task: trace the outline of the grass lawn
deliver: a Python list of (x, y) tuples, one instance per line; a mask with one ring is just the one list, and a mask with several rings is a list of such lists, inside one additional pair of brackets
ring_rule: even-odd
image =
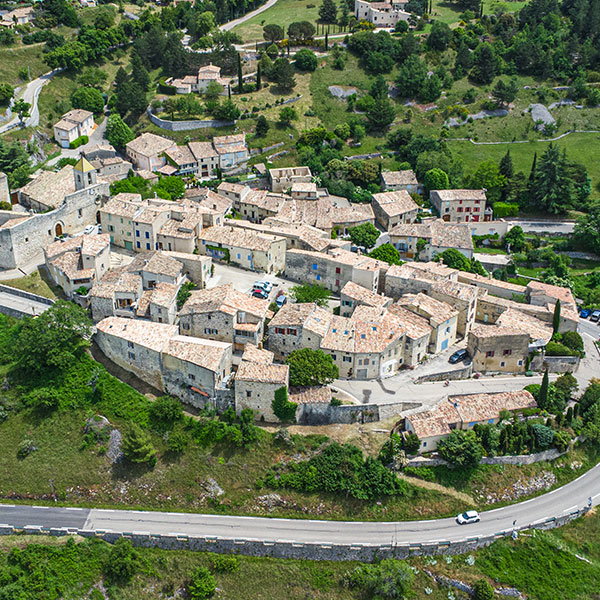
[(240, 36), (244, 42), (264, 41), (263, 34), (263, 26), (269, 24), (277, 24), (284, 28), (287, 36), (287, 28), (292, 22), (307, 21), (316, 24), (320, 2), (313, 0), (279, 0), (275, 5), (263, 12), (250, 19), (244, 23), (235, 27), (232, 31)]
[(16, 279), (2, 281), (1, 284), (36, 294), (52, 299), (57, 299), (59, 291), (47, 278), (42, 276), (39, 271), (34, 271), (32, 274)]
[(19, 46), (0, 49), (0, 81), (6, 82), (12, 85), (21, 87), (26, 83), (19, 78), (18, 73), (21, 68), (29, 66), (32, 80), (51, 70), (43, 61), (43, 55), (42, 51), (44, 43), (28, 46)]
[(498, 248), (494, 248), (483, 246), (482, 247), (478, 247), (474, 248), (474, 252), (476, 253), (480, 253), (494, 255), (504, 255), (508, 254), (505, 250)]

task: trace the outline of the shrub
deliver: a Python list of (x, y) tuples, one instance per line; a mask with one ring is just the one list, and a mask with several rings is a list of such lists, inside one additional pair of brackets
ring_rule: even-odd
[(483, 449), (473, 430), (453, 430), (449, 436), (438, 443), (438, 451), (441, 456), (450, 463), (459, 467), (470, 467), (478, 465), (483, 455)]
[(315, 71), (318, 65), (318, 60), (316, 54), (312, 51), (306, 48), (303, 48), (296, 53), (295, 58), (295, 64), (298, 69), (304, 71), (308, 71), (310, 72)]
[(298, 387), (322, 385), (329, 383), (339, 376), (339, 370), (337, 366), (330, 355), (326, 354), (321, 350), (314, 350), (307, 348), (291, 351), (286, 361), (290, 367), (289, 380), (290, 386), (294, 387)]
[(569, 445), (571, 438), (569, 434), (565, 431), (558, 431), (554, 433), (553, 445), (561, 452), (566, 451)]
[(33, 390), (25, 396), (24, 401), (27, 406), (41, 410), (52, 410), (58, 407), (60, 400), (60, 395), (57, 389), (51, 388), (38, 388)]
[(566, 331), (562, 336), (562, 343), (568, 348), (581, 354), (584, 350), (584, 344), (583, 339), (579, 333), (575, 331)]
[(553, 341), (550, 341), (546, 346), (545, 352), (547, 356), (567, 356), (578, 355), (579, 353), (570, 349), (565, 345), (561, 343)]
[(494, 588), (490, 585), (488, 581), (481, 579), (475, 583), (474, 588), (474, 592), (473, 596), (474, 600), (494, 600)]
[(122, 448), (124, 456), (132, 463), (146, 463), (155, 464), (157, 451), (153, 446), (151, 440), (150, 435), (146, 432), (138, 425), (133, 423), (125, 433), (123, 437)]
[(188, 596), (192, 600), (204, 600), (212, 597), (216, 590), (216, 582), (213, 576), (206, 567), (198, 567), (194, 573), (187, 587)]
[(139, 563), (138, 553), (133, 547), (131, 541), (124, 538), (119, 538), (108, 553), (103, 566), (103, 572), (110, 580), (120, 583), (125, 583), (129, 581), (137, 571)]
[(498, 219), (511, 216), (518, 216), (519, 205), (515, 203), (495, 202), (493, 206), (494, 216), (497, 220)]
[(229, 556), (225, 555), (215, 554), (211, 559), (212, 567), (213, 571), (221, 573), (232, 573), (238, 571), (239, 567), (239, 559), (235, 556)]
[(70, 149), (75, 149), (83, 145), (88, 143), (89, 139), (87, 135), (83, 135), (69, 143), (69, 145)]
[(149, 410), (149, 415), (153, 425), (159, 430), (163, 431), (170, 430), (176, 422), (182, 418), (183, 412), (181, 405), (178, 399), (168, 396), (162, 396), (152, 403)]
[(362, 565), (344, 575), (343, 583), (346, 587), (360, 589), (365, 597), (389, 600), (406, 598), (410, 595), (414, 576), (412, 569), (406, 563), (393, 559), (385, 559), (374, 565)]
[(176, 454), (180, 454), (184, 452), (187, 447), (189, 443), (189, 439), (187, 435), (182, 432), (173, 432), (168, 436), (167, 444), (169, 451)]
[(32, 439), (26, 438), (20, 442), (17, 451), (17, 456), (19, 459), (23, 459), (33, 452), (37, 450), (37, 448)]
[(272, 408), (275, 415), (283, 422), (295, 422), (295, 417), (298, 404), (288, 401), (288, 396), (287, 387), (284, 386), (275, 391), (272, 403)]

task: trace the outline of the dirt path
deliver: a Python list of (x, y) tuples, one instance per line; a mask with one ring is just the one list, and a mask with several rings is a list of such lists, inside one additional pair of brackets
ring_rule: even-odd
[(454, 497), (470, 505), (476, 505), (476, 503), (470, 495), (448, 487), (432, 482), (425, 481), (421, 479), (404, 475), (398, 472), (397, 476), (401, 479), (415, 486), (440, 492), (440, 493)]

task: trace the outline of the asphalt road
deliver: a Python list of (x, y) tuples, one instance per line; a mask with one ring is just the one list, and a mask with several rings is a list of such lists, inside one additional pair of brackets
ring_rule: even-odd
[(11, 310), (15, 310), (21, 313), (29, 315), (39, 315), (44, 312), (49, 308), (49, 305), (8, 293), (0, 291), (0, 307), (4, 307)]
[(396, 522), (347, 522), (285, 519), (139, 511), (0, 505), (0, 523), (18, 527), (28, 526), (55, 527), (108, 531), (119, 533), (178, 534), (193, 537), (215, 536), (226, 539), (241, 539), (265, 541), (289, 541), (305, 543), (382, 545), (458, 541), (473, 537), (486, 536), (511, 530), (515, 519), (517, 530), (554, 517), (560, 517), (585, 506), (590, 495), (596, 501), (600, 496), (600, 464), (574, 481), (556, 490), (521, 503), (481, 513), (481, 522), (463, 526), (457, 525), (454, 518), (420, 521)]

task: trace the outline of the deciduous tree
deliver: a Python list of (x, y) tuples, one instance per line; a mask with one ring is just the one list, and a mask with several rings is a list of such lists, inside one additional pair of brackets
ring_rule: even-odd
[(314, 350), (307, 348), (302, 348), (291, 352), (288, 356), (286, 362), (290, 366), (289, 377), (290, 386), (294, 387), (315, 386), (328, 384), (339, 377), (339, 370), (337, 366), (330, 355), (326, 354), (321, 350)]

